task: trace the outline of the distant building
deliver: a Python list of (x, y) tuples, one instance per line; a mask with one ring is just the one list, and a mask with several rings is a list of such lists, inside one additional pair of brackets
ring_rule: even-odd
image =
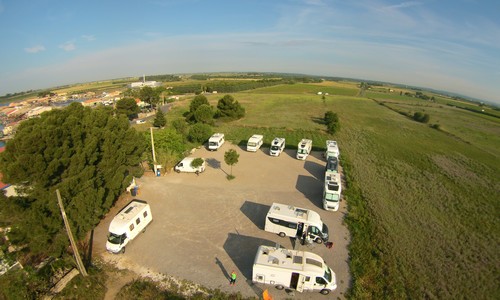
[(143, 75), (143, 81), (139, 82), (134, 82), (129, 84), (128, 87), (131, 88), (141, 88), (147, 86), (152, 87), (156, 87), (161, 86), (161, 84), (160, 82), (152, 81), (146, 81), (145, 79), (145, 75)]

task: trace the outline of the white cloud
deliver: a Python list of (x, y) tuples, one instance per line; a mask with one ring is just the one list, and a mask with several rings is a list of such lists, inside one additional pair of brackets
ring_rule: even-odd
[(76, 49), (76, 47), (74, 43), (75, 42), (68, 41), (63, 44), (59, 45), (59, 49), (60, 48), (66, 51), (72, 51)]
[(83, 35), (81, 36), (84, 40), (89, 41), (93, 41), (95, 40), (95, 36), (93, 35)]
[(24, 50), (28, 53), (37, 53), (41, 51), (44, 51), (45, 49), (46, 48), (42, 45), (38, 45), (28, 48), (24, 48)]

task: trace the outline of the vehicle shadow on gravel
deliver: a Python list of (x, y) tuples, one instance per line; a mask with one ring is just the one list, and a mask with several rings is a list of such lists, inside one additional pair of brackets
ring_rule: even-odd
[(265, 205), (258, 203), (253, 202), (246, 200), (241, 207), (240, 210), (243, 214), (255, 224), (258, 229), (264, 230), (265, 220), (268, 211), (269, 211), (270, 207), (269, 205)]
[(323, 181), (324, 179), (325, 170), (325, 166), (317, 163), (316, 162), (306, 161), (305, 161), (304, 165), (304, 169), (306, 170), (315, 178), (320, 181)]
[(208, 165), (209, 166), (215, 169), (219, 169), (224, 173), (227, 175), (229, 175), (221, 166), (221, 162), (218, 160), (214, 158), (208, 158), (205, 160)]
[(238, 269), (241, 275), (246, 279), (249, 284), (251, 284), (252, 278), (252, 271), (254, 259), (256, 255), (258, 247), (262, 245), (271, 246), (277, 246), (277, 243), (272, 241), (260, 238), (249, 236), (241, 235), (237, 233), (229, 233), (223, 247), (226, 252)]
[(297, 179), (296, 185), (296, 189), (300, 192), (315, 205), (319, 208), (322, 208), (322, 204), (323, 182), (313, 177), (309, 176), (299, 175)]

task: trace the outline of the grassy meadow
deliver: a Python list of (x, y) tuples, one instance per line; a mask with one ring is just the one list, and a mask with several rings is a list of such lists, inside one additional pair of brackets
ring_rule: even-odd
[[(500, 274), (500, 226), (498, 222), (500, 186), (500, 119), (486, 116), (445, 105), (434, 104), (396, 95), (373, 93), (370, 97), (395, 102), (387, 104), (393, 109), (405, 111), (423, 111), (431, 115), (430, 123), (440, 125), (439, 131), (426, 124), (419, 123), (368, 98), (354, 97), (357, 93), (355, 86), (337, 86), (334, 82), (329, 86), (314, 84), (281, 85), (232, 94), (246, 109), (246, 118), (235, 122), (218, 124), (214, 131), (224, 132), (228, 140), (243, 144), (253, 133), (263, 133), (268, 144), (274, 136), (285, 136), (288, 145), (295, 146), (302, 137), (312, 138), (316, 149), (324, 147), (324, 140), (332, 138), (339, 142), (342, 160), (346, 171), (347, 185), (345, 196), (349, 206), (349, 213), (346, 218), (352, 237), (350, 252), (353, 283), (349, 296), (353, 298), (387, 298), (392, 299), (415, 298), (454, 299), (458, 298), (481, 299), (496, 298), (500, 293), (498, 282)], [(341, 130), (333, 136), (327, 134), (321, 119), (327, 110), (337, 112), (341, 123)], [(189, 104), (190, 98), (178, 103), (166, 118), (170, 120), (180, 117)], [(210, 95), (209, 100), (214, 106), (223, 95)], [(323, 100), (318, 91), (330, 93)]]

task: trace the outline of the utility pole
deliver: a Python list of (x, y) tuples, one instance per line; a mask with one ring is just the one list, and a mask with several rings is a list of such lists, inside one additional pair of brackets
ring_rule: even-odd
[(64, 222), (65, 226), (71, 245), (72, 248), (75, 255), (77, 266), (80, 272), (84, 277), (88, 276), (88, 275), (85, 268), (83, 263), (80, 257), (79, 252), (73, 237), (67, 218), (62, 201), (59, 190), (57, 188), (56, 192), (58, 200), (58, 202)]

